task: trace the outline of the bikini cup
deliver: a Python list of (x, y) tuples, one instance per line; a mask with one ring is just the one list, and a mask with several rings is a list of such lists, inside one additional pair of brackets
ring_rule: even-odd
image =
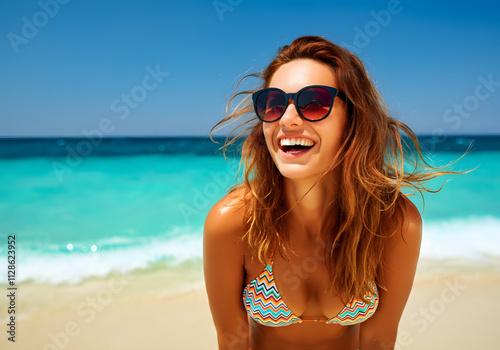
[(377, 308), (379, 300), (378, 291), (375, 283), (372, 281), (370, 287), (376, 292), (372, 294), (367, 292), (365, 296), (367, 303), (360, 299), (351, 298), (344, 308), (334, 317), (329, 319), (302, 319), (293, 313), (283, 300), (277, 288), (274, 277), (273, 270), (273, 262), (271, 258), (263, 272), (246, 286), (243, 291), (243, 302), (247, 311), (251, 318), (262, 325), (274, 327), (285, 326), (305, 322), (324, 322), (328, 324), (337, 324), (345, 326), (361, 323), (373, 315)]

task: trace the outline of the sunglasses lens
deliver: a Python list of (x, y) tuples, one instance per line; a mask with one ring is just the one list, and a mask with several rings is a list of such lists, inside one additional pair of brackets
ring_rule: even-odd
[(329, 91), (323, 88), (319, 87), (312, 87), (302, 91), (298, 97), (298, 106), (297, 106), (304, 117), (309, 120), (319, 120), (325, 117), (329, 114), (333, 102), (332, 97)]
[(286, 102), (285, 97), (281, 91), (275, 90), (266, 90), (259, 94), (256, 100), (256, 108), (259, 118), (267, 122), (276, 120), (280, 118), (283, 113), (285, 109)]

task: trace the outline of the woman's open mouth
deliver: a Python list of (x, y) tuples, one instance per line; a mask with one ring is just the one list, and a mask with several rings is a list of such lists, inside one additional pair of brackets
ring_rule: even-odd
[(302, 155), (306, 153), (313, 147), (315, 143), (311, 140), (302, 138), (281, 138), (278, 143), (279, 150), (283, 153), (284, 156), (289, 157), (294, 157)]

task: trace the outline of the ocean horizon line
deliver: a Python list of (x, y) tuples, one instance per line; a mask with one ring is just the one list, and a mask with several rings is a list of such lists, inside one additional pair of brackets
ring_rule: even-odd
[[(90, 156), (120, 156), (143, 155), (168, 155), (173, 156), (181, 154), (190, 154), (200, 156), (222, 156), (222, 149), (228, 136), (213, 136), (211, 140), (209, 136), (169, 136), (165, 137), (125, 136), (99, 137), (98, 135), (86, 137), (40, 137), (18, 138), (0, 138), (0, 158), (6, 159), (38, 157), (69, 157), (84, 158)], [(419, 142), (420, 148), (424, 153), (445, 152), (455, 152), (462, 153), (470, 151), (500, 151), (500, 135), (455, 135), (451, 136), (417, 135)], [(245, 138), (240, 136), (226, 151), (226, 155), (233, 157), (240, 157), (241, 149)], [(404, 139), (408, 141), (409, 137), (403, 134)]]
[[(165, 136), (157, 135), (104, 135), (99, 137), (99, 139), (206, 139), (210, 139), (210, 135), (163, 135)], [(15, 136), (4, 136), (0, 135), (0, 140), (22, 140), (45, 139), (86, 139), (95, 138), (94, 134), (90, 136), (76, 135), (63, 135), (57, 136), (57, 135)], [(446, 134), (438, 135), (422, 133), (423, 134), (418, 133), (414, 134), (419, 138), (436, 138), (434, 139), (445, 138), (500, 138), (500, 133), (494, 134)], [(228, 135), (217, 135), (211, 137), (214, 139), (224, 139), (228, 137)]]

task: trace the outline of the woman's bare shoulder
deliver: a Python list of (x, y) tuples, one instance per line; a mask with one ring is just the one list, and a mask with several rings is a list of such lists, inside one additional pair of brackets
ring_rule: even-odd
[(414, 255), (418, 256), (422, 239), (422, 217), (419, 210), (412, 201), (408, 199), (405, 195), (401, 194), (396, 203), (397, 209), (394, 214), (392, 221), (390, 225), (391, 233), (385, 247), (386, 253), (393, 253), (402, 249), (407, 252), (411, 251)]
[[(400, 207), (396, 219), (400, 230), (398, 230), (401, 234), (397, 236), (406, 243), (410, 242), (420, 246), (420, 243), (422, 231), (422, 221), (421, 214), (416, 206), (406, 196), (402, 195), (396, 204)], [(397, 239), (397, 237), (393, 237)]]
[(249, 195), (248, 192), (244, 186), (240, 186), (232, 190), (214, 205), (209, 212), (205, 221), (205, 235), (215, 235), (219, 236), (224, 235), (239, 236), (240, 238), (243, 233), (245, 225), (245, 216), (247, 209)]

